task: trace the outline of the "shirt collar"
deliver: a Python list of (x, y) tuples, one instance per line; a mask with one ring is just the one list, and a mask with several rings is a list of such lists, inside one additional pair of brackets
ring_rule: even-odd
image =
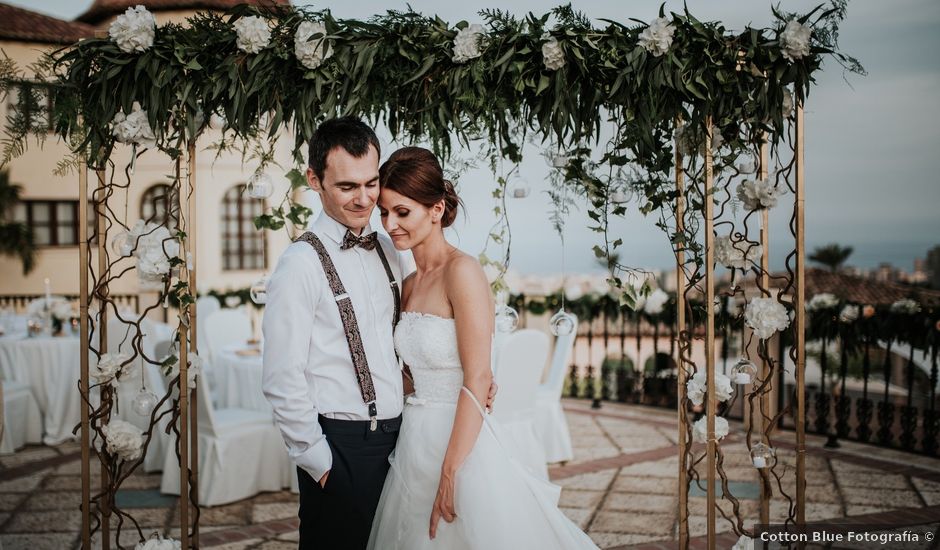
[[(325, 211), (321, 211), (311, 227), (317, 234), (326, 236), (338, 244), (341, 244), (345, 235), (349, 228), (331, 217)], [(373, 232), (370, 221), (363, 229), (359, 236), (364, 236)]]

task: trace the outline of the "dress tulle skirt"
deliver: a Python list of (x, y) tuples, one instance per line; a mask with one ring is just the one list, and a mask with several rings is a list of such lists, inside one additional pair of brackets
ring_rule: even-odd
[(373, 524), (368, 548), (376, 550), (409, 550), (434, 549), (461, 550), (560, 550), (595, 549), (593, 542), (557, 508), (560, 488), (537, 477), (510, 456), (498, 441), (505, 440), (498, 423), (489, 417), (481, 430), (477, 443), (457, 473), (455, 500), (456, 520), (450, 524), (441, 519), (434, 541), (429, 538), (430, 517), (440, 478), (440, 469), (450, 436), (456, 406), (451, 404), (406, 404), (403, 422), (396, 449), (390, 458), (391, 465)]

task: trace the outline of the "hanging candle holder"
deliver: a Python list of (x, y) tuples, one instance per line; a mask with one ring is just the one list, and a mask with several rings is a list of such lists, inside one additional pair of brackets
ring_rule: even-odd
[(518, 312), (510, 306), (505, 304), (502, 304), (496, 307), (495, 323), (497, 332), (510, 333), (517, 329), (519, 318)]
[(766, 468), (770, 466), (775, 458), (775, 449), (761, 442), (759, 442), (751, 448), (750, 454), (753, 466), (759, 469)]
[(270, 176), (265, 172), (259, 169), (255, 171), (248, 181), (247, 193), (249, 197), (256, 199), (267, 199), (274, 193), (274, 185)]
[(550, 329), (553, 335), (558, 336), (571, 334), (576, 328), (577, 321), (575, 317), (563, 308), (562, 308), (551, 317), (550, 322)]
[(135, 245), (135, 240), (128, 231), (122, 230), (114, 235), (111, 240), (111, 250), (117, 255), (121, 257), (130, 257), (133, 253)]
[(620, 189), (613, 191), (610, 195), (610, 202), (614, 204), (623, 204), (627, 203), (631, 201), (633, 197), (633, 192), (629, 189)]
[(745, 358), (740, 358), (731, 370), (731, 377), (734, 383), (743, 385), (752, 383), (755, 380), (757, 372), (757, 368), (753, 362)]
[(525, 179), (516, 177), (513, 181), (510, 187), (509, 194), (509, 198), (520, 199), (525, 198), (529, 196), (531, 188), (527, 181)]
[(258, 305), (264, 305), (266, 301), (267, 286), (268, 278), (266, 274), (250, 286), (250, 298), (252, 302)]
[(150, 416), (158, 401), (158, 397), (153, 392), (149, 391), (146, 387), (142, 386), (132, 402), (132, 407), (136, 414), (144, 417), (148, 417)]

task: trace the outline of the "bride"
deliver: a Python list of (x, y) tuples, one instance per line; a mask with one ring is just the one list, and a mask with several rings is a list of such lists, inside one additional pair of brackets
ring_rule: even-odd
[(401, 431), (374, 520), (368, 548), (414, 550), (426, 548), (539, 550), (597, 548), (556, 506), (560, 489), (534, 476), (507, 453), (500, 442), (499, 427), (481, 408), (491, 383), (491, 351), (494, 317), (489, 285), (477, 260), (447, 243), (442, 230), (453, 223), (460, 201), (451, 183), (444, 179), (439, 162), (429, 150), (408, 146), (393, 153), (379, 170), (381, 192), (378, 204), (383, 224), (398, 250), (411, 249), (418, 271), (403, 281), (403, 313), (394, 336), (397, 352), (413, 374), (415, 393), (407, 399)]

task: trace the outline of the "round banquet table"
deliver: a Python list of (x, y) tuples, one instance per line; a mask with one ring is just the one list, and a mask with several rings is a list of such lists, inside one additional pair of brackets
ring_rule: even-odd
[(263, 357), (259, 348), (242, 345), (226, 347), (213, 357), (209, 375), (213, 398), (218, 408), (237, 408), (268, 412), (272, 410), (261, 389)]

